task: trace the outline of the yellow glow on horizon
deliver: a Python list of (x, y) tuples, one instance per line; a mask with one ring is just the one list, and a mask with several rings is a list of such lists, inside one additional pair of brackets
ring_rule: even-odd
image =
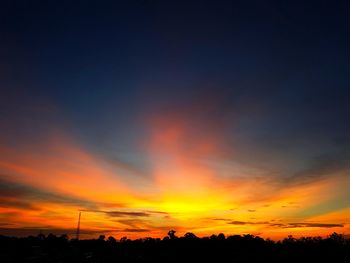
[[(185, 123), (163, 120), (155, 120), (155, 126), (145, 150), (152, 161), (147, 187), (139, 192), (137, 176), (133, 179), (126, 178), (96, 156), (64, 137), (58, 137), (33, 148), (12, 150), (4, 147), (0, 148), (0, 171), (7, 176), (3, 179), (26, 187), (31, 191), (32, 199), (22, 204), (17, 196), (1, 200), (14, 206), (0, 207), (0, 223), (10, 223), (9, 227), (61, 229), (74, 233), (78, 211), (83, 209), (82, 220), (83, 237), (90, 237), (102, 233), (135, 238), (147, 236), (162, 237), (171, 229), (177, 230), (179, 235), (189, 231), (201, 236), (222, 233), (228, 234), (254, 234), (279, 239), (291, 234), (298, 236), (303, 235), (326, 235), (332, 232), (349, 232), (350, 211), (346, 208), (316, 215), (312, 214), (313, 209), (323, 203), (332, 201), (333, 193), (342, 188), (345, 181), (343, 177), (336, 177), (301, 185), (291, 185), (287, 188), (277, 187), (273, 177), (264, 179), (239, 174), (239, 170), (232, 171), (225, 167), (225, 174), (240, 175), (229, 177), (225, 176), (213, 166), (204, 161), (207, 156), (215, 156), (218, 151), (218, 140), (213, 134), (190, 139)], [(313, 222), (328, 224), (344, 224), (344, 227), (316, 227)], [(49, 200), (43, 200), (40, 195), (48, 195)], [(302, 227), (295, 223), (309, 223)]]

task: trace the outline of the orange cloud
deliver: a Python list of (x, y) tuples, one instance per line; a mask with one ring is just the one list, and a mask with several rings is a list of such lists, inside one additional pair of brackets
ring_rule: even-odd
[(120, 163), (122, 169), (116, 170), (108, 163), (65, 136), (54, 136), (35, 145), (15, 149), (2, 146), (0, 150), (0, 163), (2, 195), (0, 197), (0, 227), (8, 229), (43, 229), (68, 232), (73, 235), (79, 209), (82, 211), (82, 237), (90, 237), (101, 233), (134, 238), (148, 236), (160, 237), (165, 235), (169, 229), (175, 228), (180, 235), (188, 231), (201, 235), (223, 232), (227, 234), (260, 234), (266, 237), (281, 238), (289, 234), (299, 235), (325, 235), (335, 231), (339, 232), (348, 231), (349, 212), (343, 208), (328, 212), (317, 212), (322, 204), (332, 201), (336, 191), (349, 182), (340, 176), (324, 180), (314, 181), (303, 184), (291, 184), (285, 187), (278, 177), (267, 175), (263, 172), (252, 171), (234, 162), (228, 163), (222, 159), (223, 143), (217, 129), (203, 129), (194, 116), (168, 113), (150, 120), (150, 137), (146, 138), (146, 153), (151, 165), (147, 186), (143, 192), (138, 191), (138, 177), (126, 178), (122, 171), (125, 165)]

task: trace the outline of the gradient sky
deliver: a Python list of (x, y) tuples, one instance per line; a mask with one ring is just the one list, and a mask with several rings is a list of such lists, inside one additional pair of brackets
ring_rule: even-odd
[(215, 234), (253, 234), (276, 239), (287, 236), (326, 235), (333, 232), (350, 234), (350, 31), (350, 1), (187, 1), (136, 0), (132, 1), (40, 1), (0, 1), (0, 235), (35, 235), (39, 232), (74, 235), (79, 211), (82, 211), (81, 227), (82, 237), (94, 237), (102, 234), (135, 238), (148, 236), (162, 237), (172, 228), (180, 234), (192, 232), (200, 236)]

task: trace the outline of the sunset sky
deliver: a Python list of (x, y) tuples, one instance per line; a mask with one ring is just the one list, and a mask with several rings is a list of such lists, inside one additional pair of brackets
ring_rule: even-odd
[(79, 211), (81, 211), (81, 238), (97, 237), (101, 234), (132, 238), (165, 236), (170, 229), (176, 229), (178, 236), (190, 231), (201, 237), (216, 234), (250, 234), (279, 239), (291, 234), (295, 236), (327, 235), (333, 232), (350, 235), (350, 4), (346, 1), (249, 1), (187, 1), (135, 0), (131, 1), (68, 1), (0, 1), (0, 234), (22, 236), (53, 233), (75, 235)]

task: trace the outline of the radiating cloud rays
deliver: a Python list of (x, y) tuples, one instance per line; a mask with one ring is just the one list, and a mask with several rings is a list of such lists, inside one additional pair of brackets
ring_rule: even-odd
[[(306, 213), (302, 211), (312, 212), (313, 207), (324, 204), (338, 195), (335, 190), (340, 189), (342, 182), (348, 184), (343, 175), (334, 176), (332, 166), (325, 168), (321, 165), (320, 169), (332, 175), (313, 180), (302, 181), (309, 175), (317, 174), (315, 169), (305, 169), (302, 176), (295, 177), (293, 183), (278, 175), (254, 168), (254, 173), (242, 166), (233, 167), (236, 163), (222, 159), (223, 146), (216, 130), (209, 129), (202, 133), (198, 127), (193, 127), (192, 116), (169, 114), (152, 120), (146, 149), (150, 164), (146, 176), (138, 168), (118, 162), (111, 163), (94, 154), (65, 136), (53, 136), (39, 144), (16, 149), (2, 147), (0, 152), (1, 156), (0, 207), (2, 214), (0, 221), (3, 228), (30, 229), (35, 232), (37, 228), (51, 229), (55, 231), (74, 229), (78, 211), (82, 211), (82, 227), (86, 232), (86, 236), (98, 233), (107, 233), (137, 237), (147, 235), (160, 237), (165, 235), (170, 228), (176, 228), (179, 234), (189, 231), (201, 235), (223, 232), (227, 234), (234, 233), (260, 233), (266, 237), (280, 238), (287, 233), (315, 233), (318, 229), (323, 235), (329, 230), (347, 229), (346, 221), (339, 219), (327, 221), (327, 216), (320, 221), (312, 219), (315, 213)], [(147, 182), (144, 191), (139, 191), (138, 182), (139, 176)], [(328, 211), (332, 211), (337, 207), (329, 204)], [(226, 162), (227, 165), (218, 166), (214, 163)], [(137, 173), (137, 176), (128, 177), (128, 173)], [(334, 189), (331, 194), (326, 190), (330, 188)], [(335, 171), (347, 171), (340, 168)]]

